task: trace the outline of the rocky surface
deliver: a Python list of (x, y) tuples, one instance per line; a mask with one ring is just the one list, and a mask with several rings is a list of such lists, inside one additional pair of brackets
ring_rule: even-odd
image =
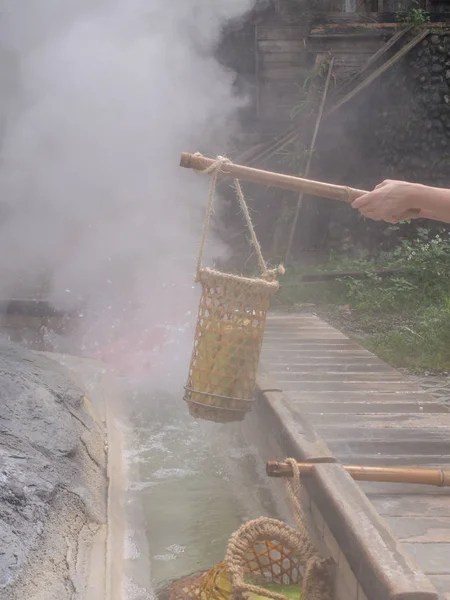
[(450, 180), (450, 163), (448, 154), (450, 150), (450, 38), (448, 34), (439, 34), (434, 33), (421, 42), (392, 72), (380, 90), (382, 96), (377, 99), (379, 104), (377, 125), (373, 133), (374, 144), (368, 144), (373, 148), (378, 147), (377, 153), (386, 175), (422, 181), (436, 185), (448, 185)]
[(86, 567), (89, 546), (97, 530), (106, 520), (106, 460), (102, 427), (89, 416), (87, 402), (82, 389), (75, 384), (66, 369), (50, 359), (7, 342), (0, 342), (0, 597), (4, 600), (69, 600), (82, 597), (87, 572)]

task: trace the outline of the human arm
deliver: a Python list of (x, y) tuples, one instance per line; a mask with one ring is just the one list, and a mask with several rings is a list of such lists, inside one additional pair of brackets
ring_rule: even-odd
[(360, 211), (364, 216), (376, 220), (382, 220), (392, 223), (397, 223), (402, 220), (410, 218), (425, 218), (450, 223), (450, 189), (426, 186), (419, 184), (400, 181), (385, 180), (372, 191), (359, 197), (352, 203), (352, 207)]

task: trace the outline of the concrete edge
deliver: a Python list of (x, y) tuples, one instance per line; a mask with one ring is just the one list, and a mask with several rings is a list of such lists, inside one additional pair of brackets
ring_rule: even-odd
[(287, 455), (303, 462), (317, 462), (313, 476), (303, 480), (303, 484), (321, 514), (322, 518), (338, 545), (368, 600), (438, 600), (438, 595), (433, 585), (408, 554), (404, 552), (384, 521), (363, 492), (337, 461), (326, 444), (300, 412), (290, 405), (290, 401), (270, 375), (262, 367), (257, 378), (257, 388), (258, 402), (253, 410), (262, 411), (264, 425), (275, 422), (277, 427), (272, 430), (278, 438), (278, 444)]
[(126, 531), (125, 484), (124, 443), (122, 433), (117, 425), (115, 416), (118, 412), (119, 400), (111, 379), (105, 377), (104, 383), (107, 438), (108, 442), (107, 461), (108, 492), (107, 507), (107, 519), (108, 527), (106, 543), (105, 592), (106, 600), (124, 600), (125, 587), (124, 582), (124, 547)]
[(107, 541), (108, 529), (107, 525), (101, 525), (93, 539), (89, 554), (87, 578), (85, 592), (85, 600), (100, 600), (105, 597), (106, 581), (106, 571), (105, 552)]
[(86, 582), (83, 600), (123, 600), (128, 596), (144, 600), (153, 598), (149, 557), (141, 505), (133, 504), (129, 506), (128, 490), (128, 473), (126, 442), (125, 438), (129, 425), (124, 408), (124, 389), (121, 381), (95, 360), (71, 355), (48, 352), (38, 352), (58, 362), (70, 371), (71, 377), (85, 392), (83, 402), (85, 411), (104, 433), (106, 449), (106, 473), (107, 479), (106, 502), (107, 522), (98, 529), (90, 546), (85, 548)]

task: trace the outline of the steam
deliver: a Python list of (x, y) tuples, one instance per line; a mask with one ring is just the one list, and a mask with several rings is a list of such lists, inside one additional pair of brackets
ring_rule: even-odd
[[(231, 116), (243, 100), (234, 96), (231, 75), (214, 59), (214, 49), (226, 20), (244, 15), (251, 7), (253, 0), (90, 0), (56, 0), (24, 1), (0, 0), (0, 41), (5, 57), (18, 62), (15, 68), (7, 65), (18, 78), (0, 90), (0, 117), (4, 123), (0, 167), (0, 255), (0, 297), (29, 296), (41, 290), (45, 278), (46, 295), (55, 306), (69, 310), (85, 302), (96, 319), (87, 318), (83, 332), (85, 344), (101, 346), (118, 331), (141, 331), (196, 308), (192, 279), (208, 181), (177, 167), (182, 150), (224, 152)], [(223, 251), (215, 244), (213, 254)]]

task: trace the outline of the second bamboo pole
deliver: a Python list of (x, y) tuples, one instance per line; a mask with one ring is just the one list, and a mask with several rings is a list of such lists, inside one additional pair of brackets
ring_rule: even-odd
[[(450, 469), (435, 468), (389, 467), (360, 466), (354, 465), (342, 465), (345, 471), (349, 473), (353, 479), (361, 481), (369, 481), (433, 485), (440, 487), (450, 487)], [(293, 477), (292, 467), (288, 462), (268, 461), (266, 465), (266, 471), (268, 476), (273, 477)], [(297, 463), (300, 471), (300, 474), (304, 476), (310, 476), (313, 470), (316, 465), (312, 463)]]

